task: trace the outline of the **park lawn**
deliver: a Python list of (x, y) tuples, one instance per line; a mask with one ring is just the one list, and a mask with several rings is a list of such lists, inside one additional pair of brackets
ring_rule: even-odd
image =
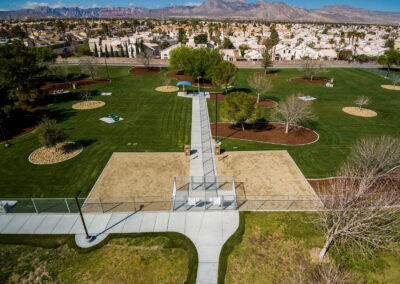
[[(129, 67), (109, 67), (111, 80), (110, 84), (94, 86), (88, 88), (100, 92), (106, 91), (113, 92), (112, 96), (94, 96), (92, 100), (101, 100), (106, 102), (105, 106), (97, 109), (82, 111), (72, 109), (71, 106), (78, 101), (74, 94), (69, 94), (55, 104), (47, 108), (33, 112), (33, 115), (47, 116), (56, 119), (69, 135), (68, 141), (77, 141), (84, 145), (84, 151), (73, 159), (58, 164), (42, 166), (33, 165), (27, 160), (30, 153), (40, 147), (36, 133), (31, 133), (11, 141), (12, 146), (8, 148), (0, 147), (0, 196), (5, 197), (73, 197), (77, 190), (82, 190), (82, 197), (87, 195), (113, 152), (184, 152), (184, 144), (190, 144), (191, 117), (191, 100), (177, 97), (175, 93), (162, 93), (155, 91), (156, 86), (164, 85), (164, 72), (156, 75), (132, 75), (128, 74)], [(112, 124), (106, 124), (98, 119), (112, 112), (125, 120)], [(98, 77), (107, 77), (103, 67)]]
[[(105, 85), (91, 86), (90, 90), (114, 92), (112, 96), (96, 96), (92, 99), (105, 101), (106, 105), (101, 108), (84, 111), (73, 110), (71, 106), (78, 101), (74, 94), (67, 95), (52, 106), (33, 112), (33, 115), (55, 117), (69, 135), (69, 141), (78, 141), (84, 145), (84, 151), (73, 159), (58, 164), (43, 166), (32, 165), (28, 160), (29, 154), (40, 146), (36, 134), (31, 133), (11, 141), (12, 146), (8, 148), (0, 147), (0, 197), (74, 197), (76, 190), (82, 190), (82, 198), (88, 194), (113, 152), (162, 152), (183, 151), (185, 145), (190, 143), (191, 113), (191, 99), (177, 97), (175, 93), (162, 93), (155, 91), (156, 86), (164, 85), (165, 68), (159, 75), (128, 75), (129, 66), (109, 66), (112, 83)], [(342, 68), (344, 69), (331, 69), (323, 76), (335, 78), (335, 88), (327, 88), (323, 86), (290, 82), (289, 78), (302, 76), (298, 69), (280, 69), (277, 76), (271, 78), (274, 87), (266, 97), (279, 102), (292, 93), (300, 92), (318, 98), (313, 102), (318, 121), (308, 126), (320, 134), (320, 139), (315, 143), (303, 146), (284, 146), (232, 139), (222, 139), (222, 149), (227, 151), (262, 150), (288, 150), (301, 170), (308, 179), (335, 175), (338, 168), (348, 154), (352, 145), (361, 137), (376, 136), (384, 134), (399, 137), (400, 117), (400, 93), (383, 89), (379, 86), (390, 81), (364, 70)], [(378, 116), (373, 118), (362, 118), (348, 115), (340, 110), (344, 107), (354, 105), (353, 101), (360, 95), (371, 96), (372, 102), (368, 107), (378, 112)], [(241, 69), (235, 89), (250, 92), (247, 83), (247, 78), (260, 70)], [(97, 120), (109, 113), (113, 113), (124, 118), (120, 123), (108, 124)], [(215, 102), (209, 102), (210, 121), (215, 122)], [(98, 77), (106, 77), (105, 68), (102, 68)], [(265, 116), (268, 120), (270, 110), (265, 110)], [(173, 79), (171, 84), (177, 83)]]
[[(310, 250), (314, 248), (321, 248), (324, 240), (322, 233), (312, 222), (315, 213), (287, 212), (241, 212), (241, 222), (244, 221), (244, 231), (241, 242), (236, 245), (227, 260), (227, 268), (225, 276), (225, 283), (299, 283), (302, 278), (304, 283), (313, 283), (308, 278), (317, 265), (311, 261)], [(400, 278), (400, 256), (394, 253), (378, 251), (371, 259), (356, 257), (347, 257), (332, 250), (328, 255), (332, 261), (341, 259), (344, 264), (344, 269), (351, 274), (352, 283), (397, 283)]]
[(85, 249), (80, 249), (73, 245), (73, 236), (62, 235), (58, 236), (45, 235), (41, 236), (36, 235), (16, 236), (4, 235), (0, 236), (0, 283), (48, 282), (55, 283), (185, 283), (183, 282), (194, 283), (196, 271), (189, 271), (197, 268), (197, 264), (191, 262), (198, 259), (194, 245), (185, 237), (176, 233), (171, 234), (165, 233), (152, 236), (144, 234), (127, 234), (112, 238), (97, 248)]
[[(313, 102), (314, 110), (318, 117), (316, 122), (306, 126), (316, 131), (320, 137), (319, 141), (311, 145), (299, 146), (282, 146), (234, 139), (220, 138), (223, 150), (230, 151), (263, 150), (287, 150), (307, 178), (319, 178), (337, 175), (336, 172), (348, 154), (352, 146), (359, 138), (384, 135), (389, 135), (400, 138), (400, 92), (386, 90), (380, 87), (381, 84), (390, 84), (391, 81), (367, 71), (359, 69), (341, 68), (330, 68), (327, 73), (320, 75), (329, 78), (334, 77), (334, 88), (328, 88), (324, 86), (291, 82), (290, 78), (303, 76), (300, 70), (294, 69), (278, 69), (277, 76), (271, 78), (274, 88), (262, 98), (274, 100), (278, 102), (284, 100), (288, 95), (300, 93), (318, 98)], [(354, 102), (358, 96), (369, 96), (372, 102), (366, 108), (374, 110), (378, 113), (378, 117), (366, 118), (352, 116), (343, 112), (342, 108), (348, 106), (355, 106)], [(246, 79), (255, 72), (260, 72), (260, 70), (239, 70), (239, 76), (234, 90), (249, 92), (255, 96), (257, 95), (249, 89)], [(215, 101), (209, 101), (210, 122), (215, 122)], [(268, 121), (271, 110), (265, 110), (265, 117)]]

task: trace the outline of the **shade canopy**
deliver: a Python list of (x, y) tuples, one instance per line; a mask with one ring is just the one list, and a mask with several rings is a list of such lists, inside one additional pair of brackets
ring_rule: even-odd
[(191, 86), (191, 83), (187, 81), (181, 81), (177, 83), (176, 86), (182, 86), (180, 85), (186, 86), (184, 85), (188, 86)]

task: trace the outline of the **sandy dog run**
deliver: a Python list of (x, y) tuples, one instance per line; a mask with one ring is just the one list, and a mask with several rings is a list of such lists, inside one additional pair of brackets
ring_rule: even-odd
[(101, 197), (121, 197), (144, 196), (171, 196), (174, 176), (187, 176), (189, 173), (189, 158), (182, 153), (114, 153), (108, 163), (98, 180), (90, 195), (90, 198)]

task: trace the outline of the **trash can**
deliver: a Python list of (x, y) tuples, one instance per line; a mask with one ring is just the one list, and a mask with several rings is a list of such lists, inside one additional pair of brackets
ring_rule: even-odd
[(185, 154), (186, 156), (190, 156), (191, 149), (190, 145), (185, 145)]
[(221, 153), (220, 149), (220, 145), (218, 144), (216, 144), (215, 147), (215, 155), (220, 155)]

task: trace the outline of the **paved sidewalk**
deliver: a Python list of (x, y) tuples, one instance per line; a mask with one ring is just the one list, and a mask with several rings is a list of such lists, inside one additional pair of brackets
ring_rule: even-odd
[[(239, 224), (239, 216), (237, 211), (170, 212), (168, 211), (160, 211), (156, 212), (116, 213), (92, 214), (87, 213), (83, 215), (88, 228), (89, 234), (96, 235), (99, 240), (105, 235), (111, 233), (159, 232), (178, 232), (183, 234), (190, 238), (195, 245), (199, 256), (199, 264), (197, 276), (197, 283), (217, 283), (218, 268), (219, 256), (221, 248), (226, 241), (236, 230)], [(0, 215), (0, 234), (74, 234), (83, 235), (84, 231), (79, 214), (4, 214)]]

